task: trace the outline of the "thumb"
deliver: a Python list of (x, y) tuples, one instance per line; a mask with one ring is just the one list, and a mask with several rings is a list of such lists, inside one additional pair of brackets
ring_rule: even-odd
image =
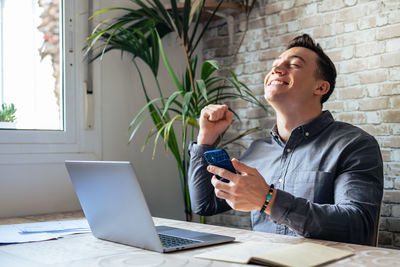
[(237, 159), (235, 158), (234, 157), (231, 161), (236, 171), (248, 174), (253, 174), (253, 171), (255, 169), (243, 163)]

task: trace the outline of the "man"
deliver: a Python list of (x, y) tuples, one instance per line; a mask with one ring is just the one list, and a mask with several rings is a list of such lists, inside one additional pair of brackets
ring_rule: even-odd
[[(298, 235), (312, 238), (371, 245), (375, 244), (379, 213), (383, 191), (383, 168), (379, 146), (374, 138), (362, 130), (349, 124), (335, 121), (329, 111), (322, 111), (322, 105), (329, 97), (335, 87), (336, 71), (334, 65), (318, 44), (308, 35), (304, 34), (292, 40), (287, 48), (274, 63), (264, 82), (266, 99), (276, 112), (276, 124), (271, 131), (271, 137), (254, 141), (240, 159), (232, 159), (232, 164), (239, 173), (235, 174), (215, 166), (208, 166), (203, 158), (204, 151), (215, 149), (214, 144), (219, 136), (232, 123), (233, 115), (226, 105), (209, 105), (201, 111), (200, 126), (197, 142), (190, 145), (191, 164), (189, 170), (189, 186), (193, 211), (201, 215), (211, 215), (232, 209), (251, 212), (253, 230), (289, 235)], [(229, 183), (218, 180), (215, 175), (228, 179)]]

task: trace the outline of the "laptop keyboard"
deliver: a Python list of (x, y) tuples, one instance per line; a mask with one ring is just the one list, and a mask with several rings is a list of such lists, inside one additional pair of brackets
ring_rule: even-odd
[(161, 234), (159, 234), (160, 239), (164, 247), (167, 248), (178, 247), (191, 244), (201, 243), (201, 241), (194, 240), (190, 239), (183, 238), (172, 236)]

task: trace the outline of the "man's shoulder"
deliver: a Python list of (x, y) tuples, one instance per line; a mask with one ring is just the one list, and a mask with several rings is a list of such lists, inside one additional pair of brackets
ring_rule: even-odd
[(265, 136), (267, 137), (259, 138), (255, 139), (251, 141), (249, 147), (248, 145), (247, 151), (256, 149), (257, 148), (261, 148), (266, 146), (268, 147), (274, 144), (273, 143), (272, 137), (268, 136)]
[(373, 136), (361, 128), (352, 124), (346, 122), (340, 121), (334, 121), (334, 123), (333, 124), (336, 129), (349, 133), (354, 134), (358, 134), (371, 137)]
[(267, 155), (271, 155), (271, 153), (275, 153), (272, 151), (276, 151), (277, 147), (272, 139), (273, 138), (269, 136), (267, 137), (259, 138), (252, 141), (251, 142), (248, 148), (241, 154), (239, 158), (241, 160), (245, 160), (243, 161), (249, 163), (254, 159), (256, 159), (262, 157), (266, 157)]
[(331, 136), (334, 136), (335, 138), (339, 138), (343, 140), (347, 140), (350, 142), (358, 142), (367, 141), (376, 143), (376, 138), (361, 128), (352, 124), (346, 122), (338, 121), (334, 121), (332, 127), (329, 128), (331, 129), (327, 129)]
[(266, 137), (255, 139), (251, 142), (250, 147), (252, 146), (256, 146), (264, 144), (266, 145), (270, 145), (274, 142), (273, 141), (271, 136), (266, 136)]

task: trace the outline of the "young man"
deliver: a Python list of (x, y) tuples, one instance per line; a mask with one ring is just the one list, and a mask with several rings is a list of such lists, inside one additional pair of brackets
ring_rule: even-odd
[[(349, 124), (335, 121), (329, 111), (322, 111), (322, 105), (329, 97), (335, 87), (336, 71), (334, 65), (318, 44), (315, 44), (311, 37), (305, 34), (292, 40), (287, 48), (274, 63), (264, 82), (266, 99), (276, 112), (276, 124), (271, 131), (271, 137), (254, 141), (240, 159), (232, 159), (232, 163), (239, 175), (215, 166), (208, 166), (203, 158), (204, 151), (215, 149), (214, 144), (219, 136), (232, 123), (233, 115), (226, 105), (210, 105), (202, 110), (200, 120), (200, 129), (196, 143), (190, 145), (191, 164), (189, 170), (189, 186), (193, 211), (201, 215), (212, 215), (232, 209), (251, 212), (253, 230), (289, 235), (298, 235), (312, 238), (371, 245), (375, 244), (379, 213), (383, 192), (383, 170), (380, 149), (375, 139), (363, 130)], [(215, 175), (228, 179), (229, 184), (218, 180)]]

